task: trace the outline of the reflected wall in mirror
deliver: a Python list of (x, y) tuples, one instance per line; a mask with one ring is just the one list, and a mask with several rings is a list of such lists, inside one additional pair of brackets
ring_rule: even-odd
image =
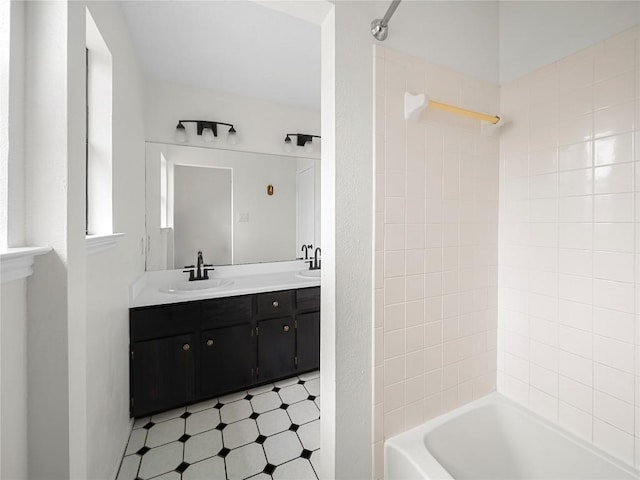
[[(154, 270), (178, 268), (196, 263), (197, 251), (202, 250), (205, 263), (220, 265), (292, 260), (301, 256), (301, 244), (319, 245), (320, 233), (320, 161), (315, 159), (157, 143), (146, 143), (146, 176), (147, 270)], [(272, 196), (268, 191), (269, 184), (273, 186)]]

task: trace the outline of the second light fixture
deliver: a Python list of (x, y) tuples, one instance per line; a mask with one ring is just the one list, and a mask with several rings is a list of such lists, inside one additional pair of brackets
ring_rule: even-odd
[(310, 153), (315, 151), (317, 142), (312, 141), (315, 138), (322, 138), (318, 135), (305, 134), (297, 133), (290, 133), (286, 135), (284, 142), (284, 148), (283, 146), (285, 152), (292, 152), (294, 149), (294, 145), (291, 137), (294, 136), (296, 137), (296, 145), (304, 148), (305, 152)]

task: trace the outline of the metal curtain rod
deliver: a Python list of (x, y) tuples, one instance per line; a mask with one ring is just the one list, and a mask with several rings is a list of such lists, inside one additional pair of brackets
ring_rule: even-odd
[(382, 19), (376, 19), (372, 21), (371, 26), (371, 32), (374, 37), (379, 41), (383, 41), (387, 38), (388, 32), (388, 23), (401, 1), (402, 0), (393, 0), (387, 11)]

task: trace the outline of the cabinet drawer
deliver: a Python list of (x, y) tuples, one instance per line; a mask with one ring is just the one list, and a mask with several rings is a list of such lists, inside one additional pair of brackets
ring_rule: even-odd
[(132, 343), (137, 341), (153, 339), (193, 332), (198, 329), (200, 317), (200, 305), (197, 303), (187, 303), (183, 304), (164, 305), (130, 310), (130, 338)]
[(316, 310), (320, 308), (320, 287), (311, 287), (313, 288), (308, 288), (296, 290), (296, 306), (298, 310)]
[(251, 322), (252, 312), (252, 296), (246, 296), (231, 297), (207, 300), (202, 302), (201, 313), (202, 311), (202, 328), (213, 328)]
[(258, 294), (257, 297), (257, 313), (259, 317), (265, 317), (278, 316), (290, 314), (293, 310), (293, 291), (281, 291), (279, 292), (274, 292)]

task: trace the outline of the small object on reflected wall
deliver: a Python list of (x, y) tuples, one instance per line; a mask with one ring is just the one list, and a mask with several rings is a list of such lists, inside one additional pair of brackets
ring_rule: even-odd
[(272, 184), (269, 184), (267, 187), (267, 195), (272, 196), (274, 193), (274, 188)]
[(247, 212), (240, 212), (239, 215), (238, 221), (242, 223), (245, 222), (249, 222), (249, 213)]

